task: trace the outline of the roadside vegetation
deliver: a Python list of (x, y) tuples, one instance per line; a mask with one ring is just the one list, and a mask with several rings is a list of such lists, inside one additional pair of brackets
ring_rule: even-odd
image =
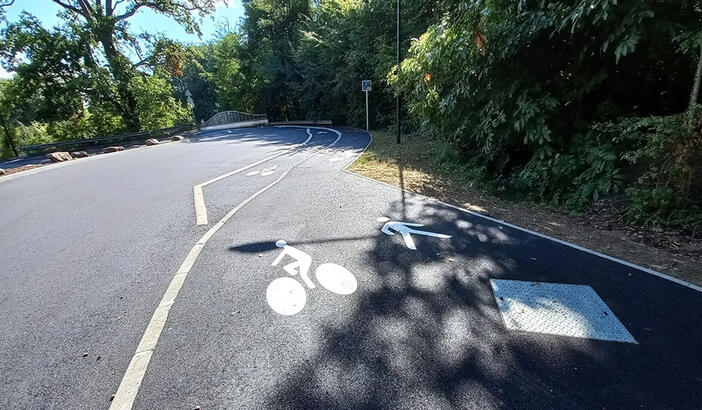
[(572, 243), (632, 262), (692, 283), (702, 284), (702, 240), (683, 230), (668, 227), (648, 228), (638, 224), (633, 224), (622, 217), (622, 210), (627, 208), (619, 198), (601, 198), (580, 209), (569, 209), (560, 205), (517, 197), (515, 192), (502, 190), (499, 185), (484, 182), (483, 176), (475, 173), (475, 169), (472, 165), (456, 160), (457, 150), (449, 143), (433, 144), (428, 148), (423, 136), (415, 134), (405, 134), (402, 145), (396, 145), (396, 134), (383, 131), (372, 131), (373, 142), (366, 150), (349, 168), (351, 172), (416, 193), (438, 199), (444, 202)]
[[(198, 14), (214, 11), (215, 0), (63, 1), (62, 24), (50, 28), (26, 13), (19, 21), (5, 22), (0, 37), (0, 58), (15, 77), (0, 82), (1, 156), (14, 156), (18, 146), (199, 122), (219, 111), (229, 109), (268, 114), (271, 119), (332, 119), (335, 123), (361, 127), (366, 120), (360, 80), (372, 79), (371, 123), (374, 128), (393, 131), (395, 94), (402, 96), (405, 123), (403, 133), (412, 135), (408, 143), (441, 173), (450, 173), (455, 181), (510, 199), (524, 200), (580, 212), (604, 201), (617, 220), (656, 229), (673, 228), (693, 236), (702, 232), (702, 123), (698, 96), (702, 71), (702, 1), (627, 0), (547, 1), (537, 0), (403, 1), (402, 65), (395, 66), (395, 2), (382, 0), (244, 0), (245, 15), (241, 21), (221, 24), (215, 40), (198, 44), (182, 44), (152, 33), (134, 33), (128, 19), (144, 7), (170, 16), (193, 33), (200, 29)], [(185, 105), (187, 90), (195, 102), (194, 116)]]

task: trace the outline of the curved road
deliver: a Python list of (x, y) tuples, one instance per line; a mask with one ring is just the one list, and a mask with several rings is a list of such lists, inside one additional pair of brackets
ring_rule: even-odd
[[(291, 127), (238, 129), (204, 133), (189, 141), (121, 152), (0, 180), (0, 403), (9, 408), (359, 408), (698, 408), (702, 400), (702, 297), (700, 289), (511, 226), (342, 171), (371, 142), (368, 134), (351, 130)], [(202, 202), (193, 199), (196, 186), (201, 186)]]

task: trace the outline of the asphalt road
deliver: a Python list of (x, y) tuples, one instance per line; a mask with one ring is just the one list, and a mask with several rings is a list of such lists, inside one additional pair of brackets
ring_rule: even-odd
[[(140, 409), (245, 408), (702, 408), (702, 293), (698, 289), (427, 199), (342, 171), (370, 143), (368, 134), (346, 129), (256, 128), (212, 132), (184, 142), (121, 152), (0, 181), (0, 402), (6, 408), (136, 408)], [(380, 232), (392, 220), (424, 225), (407, 227), (442, 234), (449, 238), (410, 234), (414, 251), (397, 231), (402, 225)], [(223, 175), (228, 176), (202, 187), (208, 224), (197, 226), (192, 187)], [(582, 285), (557, 289), (548, 284)]]

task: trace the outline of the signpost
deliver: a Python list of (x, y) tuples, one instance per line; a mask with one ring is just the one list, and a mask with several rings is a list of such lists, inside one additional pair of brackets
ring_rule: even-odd
[[(396, 42), (397, 64), (397, 77), (399, 82), (400, 77), (401, 63), (401, 0), (397, 0), (397, 5), (396, 10), (397, 14), (396, 29)], [(396, 124), (397, 128), (396, 133), (396, 140), (397, 144), (401, 144), (401, 113), (400, 106), (401, 102), (400, 95), (400, 91), (396, 95)]]
[(372, 88), (372, 84), (371, 80), (363, 80), (361, 86), (362, 84), (362, 89), (365, 93), (366, 111), (366, 131), (369, 131), (369, 99), (368, 95)]
[(193, 113), (193, 118), (196, 124), (196, 122), (194, 110), (194, 100), (193, 102), (191, 91), (190, 93), (189, 89), (186, 89), (185, 95), (187, 99), (186, 101), (188, 106), (191, 111), (192, 115)]

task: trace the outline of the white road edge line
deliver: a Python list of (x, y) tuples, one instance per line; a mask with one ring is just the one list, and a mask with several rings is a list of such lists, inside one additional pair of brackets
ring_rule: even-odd
[(306, 144), (313, 137), (308, 128), (307, 130), (308, 138), (303, 142), (276, 154), (273, 155), (243, 167), (211, 179), (198, 185), (193, 186), (194, 202), (196, 217), (196, 224), (199, 226), (208, 224), (208, 217), (202, 189), (205, 186), (221, 180), (256, 166), (270, 160), (283, 155)]
[[(169, 312), (175, 301), (184, 282), (202, 250), (211, 237), (230, 219), (242, 208), (258, 196), (278, 183), (300, 164), (319, 154), (323, 150), (318, 150), (296, 163), (282, 174), (279, 178), (247, 198), (230, 211), (204, 234), (192, 248), (171, 281), (157, 308), (156, 308), (124, 375), (110, 406), (110, 410), (126, 410), (131, 409), (162, 331), (167, 320)], [(325, 149), (334, 146), (340, 139), (342, 135), (339, 131), (327, 128), (317, 127), (309, 127), (311, 128), (329, 130), (338, 135), (335, 141), (325, 147)]]
[(342, 171), (359, 178), (362, 178), (375, 183), (381, 184), (406, 193), (427, 201), (437, 203), (456, 209), (474, 216), (488, 220), (520, 231), (527, 233), (591, 254), (644, 272), (678, 284), (697, 291), (702, 292), (702, 287), (694, 284), (665, 274), (606, 254), (590, 249), (537, 232), (497, 219), (480, 214), (442, 201), (437, 199), (402, 189), (393, 185), (380, 181), (349, 171), (347, 168), (351, 166), (367, 149), (371, 145), (373, 138), (369, 132), (363, 131), (367, 133), (370, 137), (370, 141), (359, 155), (345, 166)]

